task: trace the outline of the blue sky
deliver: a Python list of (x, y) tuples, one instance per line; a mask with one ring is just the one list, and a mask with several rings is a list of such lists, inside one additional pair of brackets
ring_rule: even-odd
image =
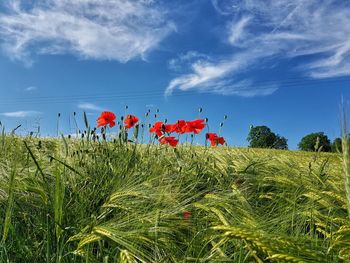
[(222, 131), (230, 145), (245, 146), (250, 125), (267, 125), (275, 132), (287, 138), (291, 149), (295, 149), (301, 137), (311, 132), (323, 131), (332, 139), (339, 136), (340, 127), (339, 116), (341, 99), (350, 100), (350, 2), (337, 0), (245, 0), (176, 0), (172, 1), (158, 0), (41, 0), (35, 1), (7, 0), (0, 3), (0, 70), (1, 78), (0, 119), (9, 131), (20, 123), (22, 134), (31, 131), (39, 124), (43, 136), (56, 134), (57, 113), (61, 113), (60, 132), (67, 134), (74, 131), (72, 112), (77, 112), (80, 125), (82, 120), (81, 113), (85, 110), (93, 124), (101, 110), (112, 110), (119, 116), (123, 114), (125, 105), (129, 105), (129, 113), (142, 117), (149, 108), (153, 112), (159, 108), (158, 120), (166, 118), (171, 122), (181, 119), (192, 119), (198, 117), (198, 108), (203, 107), (202, 117), (208, 117), (211, 131), (216, 132), (225, 114), (229, 116)]

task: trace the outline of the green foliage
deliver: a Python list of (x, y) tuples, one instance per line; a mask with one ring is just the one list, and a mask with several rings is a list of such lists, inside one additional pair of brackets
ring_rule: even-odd
[(272, 147), (272, 148), (277, 149), (282, 149), (280, 150), (287, 149), (288, 149), (287, 139), (284, 137), (277, 135), (276, 134), (276, 138), (274, 143)]
[(288, 149), (287, 139), (279, 135), (276, 135), (273, 131), (272, 133), (271, 129), (266, 126), (252, 126), (251, 128), (247, 139), (250, 144), (250, 147), (257, 148), (265, 148), (284, 149)]
[(338, 138), (334, 139), (334, 140), (331, 145), (331, 148), (332, 152), (342, 152), (342, 140), (341, 138)]
[[(348, 262), (350, 253), (350, 227), (348, 210), (350, 212), (349, 167), (350, 158), (347, 150), (344, 160), (344, 171), (338, 154), (317, 152), (313, 153), (259, 149), (215, 148), (180, 146), (174, 150), (165, 146), (115, 142), (80, 139), (50, 139), (22, 138), (4, 136), (0, 157), (0, 233), (7, 233), (0, 245), (0, 262), (210, 262)], [(185, 218), (183, 213), (190, 213), (190, 218)]]
[(327, 136), (323, 132), (319, 132), (317, 133), (312, 133), (307, 135), (302, 138), (298, 145), (298, 149), (305, 151), (318, 151), (316, 150), (327, 152), (331, 151), (331, 145), (330, 141)]

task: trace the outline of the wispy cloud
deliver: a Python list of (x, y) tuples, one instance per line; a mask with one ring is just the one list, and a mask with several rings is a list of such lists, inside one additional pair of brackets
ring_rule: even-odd
[(168, 63), (168, 68), (174, 71), (182, 71), (184, 66), (189, 67), (187, 66), (191, 66), (191, 65), (194, 60), (197, 61), (204, 60), (206, 61), (210, 59), (208, 55), (200, 53), (196, 51), (189, 51), (183, 54), (180, 54), (175, 58), (169, 60)]
[(21, 118), (37, 116), (42, 114), (41, 112), (35, 111), (15, 111), (13, 112), (4, 112), (0, 113), (0, 117), (1, 116), (12, 118)]
[(0, 13), (0, 36), (2, 47), (11, 58), (31, 63), (33, 54), (58, 54), (69, 53), (86, 59), (115, 60), (122, 62), (126, 62), (136, 57), (143, 57), (151, 50), (157, 47), (160, 41), (166, 37), (174, 28), (173, 24), (166, 19), (165, 12), (154, 1), (136, 0), (79, 0), (75, 1), (65, 0), (34, 1), (16, 0), (10, 0), (0, 4), (4, 7)]
[(90, 103), (81, 103), (77, 105), (79, 109), (87, 110), (98, 111), (103, 111), (104, 109), (94, 104)]
[(184, 74), (177, 77), (171, 81), (166, 89), (165, 94), (167, 96), (171, 95), (174, 90), (178, 89), (183, 91), (194, 90), (201, 92), (207, 92), (224, 95), (238, 95), (248, 97), (271, 94), (277, 90), (277, 85), (262, 86), (258, 87), (252, 79), (239, 79), (236, 75), (251, 65), (256, 58), (262, 57), (265, 55), (259, 50), (251, 52), (243, 52), (233, 55), (231, 55), (224, 59), (218, 59), (210, 58), (193, 61), (190, 67), (191, 73)]
[(235, 45), (235, 44), (240, 42), (243, 39), (247, 38), (248, 36), (247, 37), (246, 27), (248, 27), (249, 23), (252, 18), (253, 17), (247, 16), (244, 17), (238, 21), (235, 21), (229, 24), (228, 29), (228, 40), (230, 44)]
[(25, 87), (25, 91), (29, 91), (28, 92), (37, 90), (37, 87), (35, 86), (30, 86), (26, 88)]
[[(228, 20), (226, 24), (226, 42), (233, 47), (233, 52), (229, 54), (217, 54), (206, 61), (200, 60), (193, 60), (188, 71), (173, 79), (169, 84), (166, 90), (166, 95), (170, 95), (175, 89), (186, 90), (194, 89), (201, 91), (225, 94), (249, 95), (265, 95), (270, 94), (278, 88), (278, 83), (271, 87), (260, 87), (257, 92), (256, 88), (257, 84), (252, 79), (246, 80), (240, 78), (238, 73), (244, 71), (248, 72), (252, 67), (256, 68), (263, 67), (265, 59), (270, 58), (277, 62), (286, 59), (290, 59), (306, 55), (308, 63), (301, 64), (296, 68), (304, 74), (312, 78), (324, 78), (344, 76), (350, 75), (350, 3), (346, 1), (334, 0), (300, 0), (296, 1), (284, 0), (269, 0), (265, 1), (255, 0), (246, 1), (226, 0), (212, 0), (213, 5), (219, 13), (226, 16)], [(235, 85), (223, 85), (219, 83), (235, 83)]]
[(239, 11), (240, 7), (240, 1), (218, 0), (212, 0), (212, 3), (217, 12), (223, 15), (231, 16), (233, 13), (237, 13)]

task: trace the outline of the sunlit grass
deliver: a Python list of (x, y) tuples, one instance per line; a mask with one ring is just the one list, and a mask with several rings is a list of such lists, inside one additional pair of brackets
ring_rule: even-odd
[[(343, 262), (349, 260), (350, 230), (343, 164), (341, 154), (299, 152), (242, 148), (214, 148), (179, 145), (176, 149), (166, 146), (101, 141), (95, 142), (85, 139), (54, 139), (20, 138), (13, 135), (3, 135), (0, 147), (0, 228), (2, 236), (0, 246), (0, 262), (324, 262)], [(183, 217), (189, 211), (190, 217)]]

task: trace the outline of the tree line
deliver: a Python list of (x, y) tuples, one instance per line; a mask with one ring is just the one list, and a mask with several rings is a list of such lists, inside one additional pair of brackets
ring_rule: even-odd
[[(249, 147), (256, 148), (261, 148), (284, 149), (288, 149), (288, 140), (284, 137), (280, 135), (273, 132), (269, 127), (265, 126), (251, 126), (247, 139), (249, 143)], [(309, 151), (313, 151), (317, 150), (327, 152), (342, 152), (342, 142), (341, 138), (336, 138), (331, 142), (327, 135), (322, 132), (315, 132), (304, 136), (300, 141), (298, 145), (298, 150)]]

